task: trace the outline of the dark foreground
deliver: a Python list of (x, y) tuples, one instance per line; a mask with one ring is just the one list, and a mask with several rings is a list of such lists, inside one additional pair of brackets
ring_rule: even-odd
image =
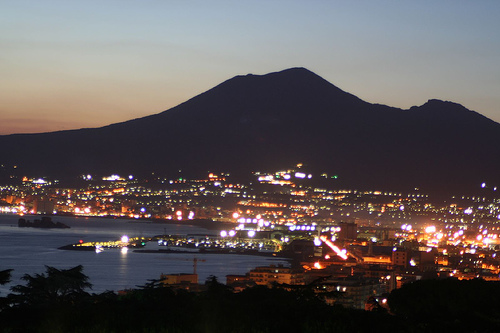
[(156, 281), (119, 295), (112, 292), (91, 295), (83, 290), (90, 286), (80, 266), (68, 270), (58, 270), (47, 266), (47, 274), (25, 275), (26, 285), (13, 287), (14, 293), (1, 298), (0, 332), (322, 332), (500, 332), (500, 284), (478, 280), (465, 281), (449, 280), (426, 280), (406, 285), (390, 294), (389, 299), (392, 315), (381, 307), (371, 312), (326, 305), (318, 293), (307, 287), (277, 286), (270, 288), (259, 286), (236, 293), (214, 279), (209, 280), (196, 292), (162, 287)]

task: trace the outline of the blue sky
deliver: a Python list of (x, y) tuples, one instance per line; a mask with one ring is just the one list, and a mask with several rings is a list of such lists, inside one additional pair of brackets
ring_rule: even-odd
[(38, 132), (100, 126), (157, 113), (174, 106), (236, 75), (251, 73), (262, 74), (292, 67), (306, 67), (340, 88), (368, 101), (403, 108), (420, 105), (433, 98), (457, 102), (500, 123), (500, 1), (291, 1), (112, 1), (0, 0), (0, 134)]

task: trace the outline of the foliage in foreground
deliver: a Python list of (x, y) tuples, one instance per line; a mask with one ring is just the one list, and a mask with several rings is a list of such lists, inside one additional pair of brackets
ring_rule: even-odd
[[(121, 295), (110, 292), (90, 294), (85, 291), (90, 285), (80, 266), (67, 270), (58, 270), (48, 266), (46, 273), (23, 277), (27, 285), (13, 287), (14, 293), (4, 298), (9, 305), (0, 311), (0, 331), (5, 332), (244, 332), (417, 332), (448, 331), (453, 328), (455, 332), (499, 332), (500, 306), (487, 306), (498, 297), (500, 285), (473, 281), (469, 286), (460, 281), (424, 281), (406, 286), (393, 292), (389, 300), (395, 316), (382, 312), (368, 312), (328, 306), (307, 288), (290, 291), (279, 287), (269, 288), (257, 286), (236, 294), (214, 279), (208, 280), (204, 292), (190, 292), (168, 288), (154, 282)], [(469, 290), (474, 290), (486, 302), (479, 307)], [(465, 316), (468, 302), (475, 307), (471, 316)], [(481, 325), (469, 324), (468, 319), (483, 319)], [(463, 285), (466, 294), (459, 296)], [(446, 297), (450, 293), (457, 297)]]

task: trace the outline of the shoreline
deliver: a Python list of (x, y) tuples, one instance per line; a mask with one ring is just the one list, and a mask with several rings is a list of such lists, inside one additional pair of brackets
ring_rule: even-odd
[(226, 254), (247, 255), (251, 255), (268, 257), (287, 260), (292, 260), (292, 258), (282, 255), (276, 252), (261, 252), (253, 250), (228, 250), (230, 249), (224, 250), (203, 250), (193, 251), (179, 250), (165, 249), (149, 250), (145, 249), (143, 250), (135, 250), (132, 252), (141, 253), (152, 253), (175, 254), (177, 253), (182, 254)]

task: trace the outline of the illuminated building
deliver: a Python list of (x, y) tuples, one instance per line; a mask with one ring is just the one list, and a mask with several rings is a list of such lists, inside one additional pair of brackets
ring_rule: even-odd
[(199, 290), (198, 278), (198, 274), (191, 274), (181, 273), (179, 274), (161, 274), (160, 281), (163, 285), (175, 288), (183, 289), (188, 290), (192, 290), (194, 291)]
[(52, 214), (54, 211), (54, 203), (44, 198), (38, 198), (33, 201), (33, 210), (35, 214)]
[(404, 250), (400, 249), (395, 249), (392, 254), (392, 264), (397, 267), (404, 267), (406, 268), (408, 266), (409, 260), (408, 252)]
[(350, 222), (341, 222), (340, 225), (339, 240), (353, 240), (357, 239), (357, 227), (356, 223)]
[(333, 297), (327, 297), (326, 302), (331, 305), (334, 304), (339, 304), (348, 308), (361, 309), (365, 309), (366, 302), (372, 297), (380, 295), (386, 292), (387, 288), (385, 284), (381, 284), (377, 279), (367, 279), (350, 277), (343, 279), (330, 279), (320, 283), (316, 287), (316, 291), (323, 292), (337, 292), (337, 295)]
[(272, 265), (267, 267), (258, 267), (252, 270), (248, 274), (248, 278), (254, 282), (259, 285), (271, 285), (275, 283), (279, 284), (298, 285), (304, 285), (304, 274), (302, 270), (296, 270), (291, 268), (280, 266), (282, 265), (276, 266)]

